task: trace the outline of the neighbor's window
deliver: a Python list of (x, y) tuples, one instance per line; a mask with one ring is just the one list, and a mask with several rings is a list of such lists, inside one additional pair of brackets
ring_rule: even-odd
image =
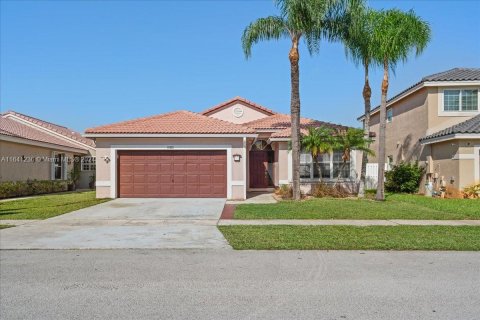
[(96, 158), (94, 157), (88, 156), (86, 157), (82, 157), (81, 160), (81, 170), (84, 171), (95, 171), (96, 167)]
[(343, 161), (343, 157), (342, 159), (343, 153), (341, 152), (337, 152), (337, 151), (333, 153), (333, 172), (334, 178), (336, 178), (340, 176), (342, 178), (348, 178), (350, 175), (350, 163), (347, 161), (345, 164)]
[(60, 180), (63, 178), (64, 166), (65, 165), (64, 160), (64, 154), (57, 153), (54, 157), (54, 167), (53, 165), (54, 171), (54, 179), (56, 180)]
[(300, 156), (300, 178), (306, 178), (304, 179), (312, 178), (312, 158), (311, 154), (307, 153), (302, 153)]
[(388, 170), (392, 169), (394, 164), (394, 162), (393, 155), (389, 155), (388, 157), (387, 155), (387, 166)]
[(350, 162), (343, 164), (342, 152), (336, 151), (332, 153), (326, 153), (318, 155), (316, 162), (309, 153), (302, 153), (300, 157), (300, 178), (305, 179), (319, 179), (321, 174), (322, 179), (334, 179), (338, 177), (339, 173), (341, 178), (346, 178), (350, 177)]
[(387, 123), (391, 123), (393, 118), (393, 110), (390, 108), (391, 109), (387, 109), (386, 116), (386, 121)]
[(444, 111), (478, 111), (478, 89), (464, 89), (462, 90), (444, 90), (443, 94), (444, 96)]

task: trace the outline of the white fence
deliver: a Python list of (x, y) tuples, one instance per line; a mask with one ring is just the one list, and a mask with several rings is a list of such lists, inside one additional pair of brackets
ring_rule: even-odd
[[(368, 189), (376, 189), (378, 181), (378, 163), (367, 163), (366, 172), (366, 184), (365, 188)], [(386, 162), (385, 165), (385, 171), (387, 171), (391, 168), (389, 166)]]

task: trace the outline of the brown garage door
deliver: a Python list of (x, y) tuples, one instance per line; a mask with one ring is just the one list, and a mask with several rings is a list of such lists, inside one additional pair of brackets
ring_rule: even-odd
[(118, 173), (119, 179), (118, 183), (119, 197), (143, 197), (147, 198), (158, 197), (172, 197), (179, 198), (183, 197), (222, 198), (226, 197), (227, 184), (226, 151), (177, 151), (118, 151)]

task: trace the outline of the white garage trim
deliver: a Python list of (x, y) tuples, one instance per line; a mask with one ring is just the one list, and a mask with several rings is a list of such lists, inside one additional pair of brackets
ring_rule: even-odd
[(232, 145), (176, 145), (166, 144), (164, 145), (111, 145), (110, 168), (111, 185), (110, 192), (111, 198), (117, 198), (117, 150), (167, 150), (171, 151), (180, 150), (225, 150), (227, 158), (227, 199), (232, 199)]

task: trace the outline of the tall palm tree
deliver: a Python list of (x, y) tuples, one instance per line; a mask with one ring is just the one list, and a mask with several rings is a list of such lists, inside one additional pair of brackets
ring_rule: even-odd
[(306, 135), (302, 135), (300, 140), (301, 148), (306, 151), (310, 153), (314, 162), (315, 167), (318, 168), (320, 181), (322, 177), (322, 173), (320, 168), (318, 165), (318, 155), (324, 153), (330, 153), (333, 149), (334, 145), (333, 134), (333, 130), (325, 127), (308, 127), (308, 132)]
[(416, 15), (413, 10), (406, 12), (396, 9), (373, 12), (370, 18), (373, 24), (373, 35), (372, 40), (375, 47), (375, 59), (381, 61), (383, 66), (383, 79), (381, 87), (380, 122), (379, 132), (378, 173), (378, 183), (376, 196), (376, 200), (384, 200), (384, 184), (385, 162), (385, 146), (386, 138), (385, 134), (386, 124), (386, 112), (387, 96), (389, 84), (389, 70), (394, 71), (397, 64), (401, 61), (406, 62), (411, 51), (415, 51), (417, 56), (421, 54), (430, 40), (431, 34), (429, 24)]
[[(361, 4), (357, 6), (355, 14), (351, 15), (350, 23), (348, 24), (343, 41), (345, 45), (347, 55), (357, 66), (360, 65), (364, 68), (364, 85), (362, 94), (364, 101), (364, 134), (366, 139), (369, 139), (370, 129), (371, 95), (371, 88), (369, 82), (369, 70), (371, 66), (375, 67), (380, 65), (380, 61), (376, 59), (376, 52), (377, 48), (374, 44), (373, 39), (373, 17), (374, 13), (373, 9), (367, 8)], [(358, 197), (364, 198), (365, 194), (366, 170), (368, 159), (368, 152), (363, 152), (362, 156), (360, 180), (358, 191)]]
[(352, 150), (357, 150), (362, 152), (368, 156), (373, 156), (375, 155), (374, 151), (369, 148), (369, 146), (372, 141), (370, 138), (364, 136), (364, 131), (361, 129), (353, 128), (349, 128), (345, 131), (338, 131), (335, 136), (335, 140), (334, 149), (342, 152), (342, 166), (339, 168), (337, 178), (334, 187), (338, 182), (341, 177), (342, 172), (346, 165), (351, 159), (351, 154)]
[(337, 23), (337, 17), (343, 14), (348, 0), (274, 0), (281, 14), (258, 19), (245, 28), (242, 38), (242, 46), (246, 58), (251, 57), (251, 49), (254, 44), (266, 40), (277, 40), (281, 38), (291, 39), (291, 47), (289, 53), (291, 81), (291, 100), (290, 104), (291, 120), (292, 164), (293, 199), (300, 200), (300, 175), (299, 171), (300, 161), (300, 105), (299, 82), (299, 49), (300, 39), (304, 38), (310, 54), (318, 52), (321, 37), (331, 40), (336, 39), (339, 35), (340, 28)]

